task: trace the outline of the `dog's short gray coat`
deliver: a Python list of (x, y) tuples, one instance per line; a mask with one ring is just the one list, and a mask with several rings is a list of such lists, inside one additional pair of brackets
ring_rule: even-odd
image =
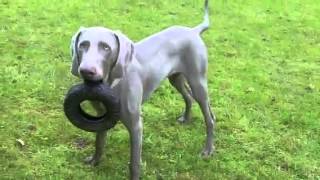
[[(101, 27), (82, 28), (73, 36), (71, 44), (73, 64), (72, 62), (72, 74), (87, 80), (95, 81), (100, 80), (110, 84), (121, 100), (121, 121), (129, 131), (131, 148), (130, 169), (130, 175), (131, 179), (139, 179), (140, 173), (140, 164), (142, 141), (142, 131), (141, 106), (164, 79), (169, 78), (170, 83), (180, 92), (185, 102), (186, 107), (184, 113), (178, 120), (185, 123), (191, 119), (191, 111), (192, 97), (198, 102), (204, 117), (206, 126), (206, 139), (202, 155), (207, 156), (211, 155), (214, 151), (213, 138), (213, 130), (215, 117), (210, 109), (207, 88), (207, 80), (206, 76), (208, 59), (207, 50), (205, 44), (199, 35), (209, 27), (208, 0), (205, 0), (205, 14), (203, 23), (193, 28), (178, 26), (171, 27), (135, 43), (119, 32), (113, 31), (109, 29)], [(105, 141), (106, 132), (98, 132), (96, 138), (96, 149), (95, 154), (87, 159), (87, 162), (96, 165), (99, 161), (102, 154)], [(97, 111), (101, 113), (102, 109), (97, 102), (91, 102)]]

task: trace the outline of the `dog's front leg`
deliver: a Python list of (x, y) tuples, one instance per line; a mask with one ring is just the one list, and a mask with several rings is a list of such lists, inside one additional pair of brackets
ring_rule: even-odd
[(141, 120), (141, 117), (138, 115), (134, 115), (132, 121), (132, 126), (127, 130), (129, 130), (130, 138), (130, 144), (131, 148), (130, 153), (130, 162), (129, 166), (130, 170), (130, 178), (133, 180), (138, 180), (140, 176), (140, 164), (141, 160), (142, 142), (142, 134), (143, 128)]
[(130, 138), (130, 164), (129, 162), (130, 178), (132, 180), (138, 180), (140, 176), (140, 163), (141, 159), (142, 143), (142, 134), (143, 129), (142, 120), (140, 116), (140, 112), (139, 107), (134, 107), (135, 110), (128, 108), (124, 114), (125, 114), (125, 116), (123, 120), (124, 124), (128, 130)]
[(85, 159), (85, 163), (89, 164), (93, 166), (94, 166), (98, 165), (101, 159), (102, 155), (104, 151), (104, 147), (106, 143), (106, 139), (107, 131), (100, 131), (102, 132), (97, 132), (96, 136), (95, 147), (95, 152), (94, 154), (90, 156)]
[[(106, 142), (107, 131), (96, 132), (95, 148), (95, 152), (94, 154), (90, 156), (85, 159), (85, 163), (95, 166), (98, 165), (98, 164), (100, 161), (104, 151), (104, 149)], [(103, 115), (105, 112), (105, 110), (99, 102), (96, 102), (92, 101), (91, 104), (96, 111), (97, 113), (97, 115)]]
[(130, 76), (129, 78), (134, 78), (127, 81), (125, 81), (130, 83), (124, 85), (122, 93), (121, 104), (121, 109), (122, 119), (121, 117), (123, 123), (126, 127), (129, 133), (130, 137), (130, 161), (129, 165), (130, 173), (130, 179), (134, 180), (138, 180), (140, 176), (140, 166), (142, 146), (142, 137), (143, 131), (142, 118), (140, 117), (142, 98), (142, 87), (141, 83), (137, 80), (138, 78), (134, 76)]

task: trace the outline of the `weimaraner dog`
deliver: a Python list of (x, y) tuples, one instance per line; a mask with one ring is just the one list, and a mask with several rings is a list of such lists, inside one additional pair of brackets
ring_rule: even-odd
[[(73, 75), (80, 77), (85, 80), (94, 81), (102, 81), (109, 84), (120, 98), (121, 106), (121, 121), (127, 129), (130, 135), (131, 154), (130, 159), (130, 179), (139, 179), (140, 173), (140, 165), (142, 145), (142, 136), (143, 126), (141, 116), (141, 106), (164, 79), (168, 78), (170, 82), (182, 96), (185, 102), (185, 110), (182, 116), (178, 119), (181, 123), (190, 121), (191, 113), (192, 98), (194, 98), (199, 105), (204, 116), (206, 127), (206, 140), (202, 154), (205, 158), (209, 156), (214, 152), (213, 137), (213, 132), (215, 117), (210, 108), (207, 87), (207, 80), (206, 76), (208, 60), (207, 49), (203, 41), (200, 36), (209, 27), (208, 0), (206, 0), (204, 21), (197, 26), (192, 28), (180, 26), (173, 26), (135, 43), (130, 40), (120, 32), (116, 32), (106, 28), (100, 27), (81, 28), (73, 37), (71, 42), (72, 56), (73, 61), (71, 71)], [(105, 143), (106, 131), (96, 133), (95, 154), (86, 159), (86, 162), (96, 166), (102, 156)], [(101, 113), (102, 109), (99, 103), (91, 102), (94, 108)]]

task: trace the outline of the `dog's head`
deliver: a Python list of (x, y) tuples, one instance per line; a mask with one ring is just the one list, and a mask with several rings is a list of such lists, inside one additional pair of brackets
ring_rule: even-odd
[(92, 27), (90, 28), (82, 28), (72, 37), (71, 44), (72, 63), (71, 72), (73, 75), (81, 77), (85, 80), (94, 81), (106, 80), (111, 79), (120, 78), (124, 75), (126, 66), (130, 63), (133, 55), (133, 42), (120, 32), (115, 32), (110, 30), (106, 28), (98, 27)]

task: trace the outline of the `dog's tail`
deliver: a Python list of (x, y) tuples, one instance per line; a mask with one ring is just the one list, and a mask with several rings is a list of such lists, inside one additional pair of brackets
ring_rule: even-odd
[(203, 22), (194, 28), (194, 30), (200, 34), (202, 33), (209, 28), (210, 24), (209, 17), (209, 3), (208, 1), (210, 0), (205, 0), (205, 2), (204, 13), (205, 13)]

